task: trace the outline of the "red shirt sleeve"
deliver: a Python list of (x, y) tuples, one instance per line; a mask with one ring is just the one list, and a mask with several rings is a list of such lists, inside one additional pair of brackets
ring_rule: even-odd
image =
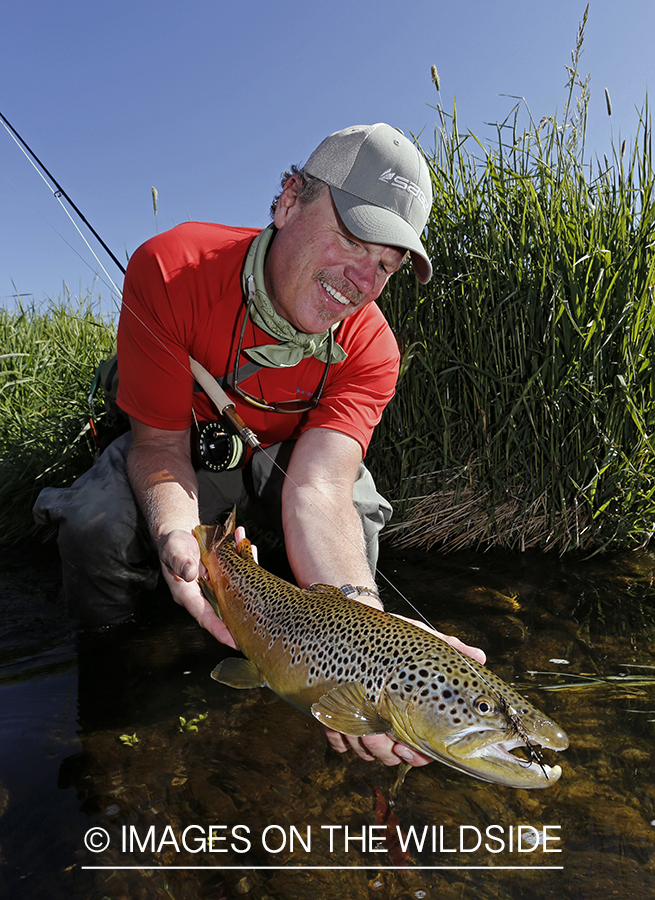
[[(129, 415), (153, 427), (171, 430), (183, 430), (192, 423), (193, 381), (187, 356), (197, 357), (196, 346), (213, 317), (215, 329), (223, 329), (223, 335), (229, 337), (232, 326), (228, 318), (237, 314), (238, 308), (228, 302), (222, 307), (222, 298), (241, 297), (240, 276), (243, 260), (248, 246), (257, 231), (252, 229), (228, 229), (213, 224), (187, 223), (149, 240), (135, 251), (127, 268), (117, 342), (119, 371), (118, 405)], [(224, 374), (227, 363), (219, 359), (215, 374)]]

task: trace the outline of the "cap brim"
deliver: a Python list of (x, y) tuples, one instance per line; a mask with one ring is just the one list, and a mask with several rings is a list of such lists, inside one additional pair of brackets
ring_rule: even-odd
[(432, 266), (420, 239), (413, 227), (402, 218), (390, 210), (367, 202), (356, 196), (340, 189), (330, 186), (333, 201), (344, 224), (355, 237), (368, 242), (401, 248), (409, 251), (417, 279), (424, 284), (428, 282), (432, 276)]

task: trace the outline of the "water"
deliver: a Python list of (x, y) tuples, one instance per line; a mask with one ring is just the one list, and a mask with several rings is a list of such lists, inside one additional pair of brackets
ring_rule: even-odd
[[(385, 555), (381, 567), (440, 627), (486, 649), (490, 668), (522, 691), (569, 733), (571, 748), (546, 760), (562, 764), (562, 780), (544, 791), (520, 791), (480, 782), (436, 763), (410, 771), (393, 807), (387, 804), (396, 772), (328, 749), (319, 726), (263, 689), (239, 692), (211, 681), (209, 671), (230, 652), (205, 635), (186, 614), (162, 597), (158, 620), (95, 637), (76, 637), (58, 600), (58, 565), (52, 550), (39, 548), (3, 554), (0, 574), (0, 896), (41, 900), (102, 900), (106, 898), (245, 898), (249, 900), (477, 898), (627, 898), (655, 895), (655, 656), (655, 557), (645, 553), (592, 560), (525, 554)], [(387, 591), (387, 606), (407, 612)], [(110, 846), (101, 850), (98, 843), (106, 833)]]

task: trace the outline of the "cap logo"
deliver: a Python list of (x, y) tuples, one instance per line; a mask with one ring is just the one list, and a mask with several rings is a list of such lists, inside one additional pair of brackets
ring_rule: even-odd
[(389, 168), (379, 176), (379, 180), (385, 182), (398, 189), (406, 191), (417, 198), (423, 207), (426, 213), (429, 213), (430, 207), (427, 199), (422, 189), (417, 184), (402, 176), (398, 175)]

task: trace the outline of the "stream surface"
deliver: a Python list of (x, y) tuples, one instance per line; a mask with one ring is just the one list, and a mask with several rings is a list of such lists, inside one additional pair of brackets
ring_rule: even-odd
[[(546, 762), (563, 766), (562, 780), (545, 790), (523, 791), (484, 783), (436, 763), (410, 771), (393, 807), (388, 802), (396, 771), (329, 750), (320, 726), (263, 689), (237, 691), (210, 680), (212, 667), (234, 652), (217, 644), (162, 592), (158, 617), (99, 635), (77, 635), (60, 600), (59, 563), (54, 546), (31, 545), (0, 554), (0, 896), (30, 900), (134, 900), (200, 898), (263, 900), (421, 900), (579, 898), (655, 897), (655, 557), (648, 551), (588, 559), (541, 554), (463, 553), (445, 555), (383, 550), (380, 568), (440, 629), (486, 649), (489, 669), (511, 683), (567, 731), (572, 745), (563, 754), (546, 754)], [(389, 588), (384, 593), (388, 610), (412, 614)]]

